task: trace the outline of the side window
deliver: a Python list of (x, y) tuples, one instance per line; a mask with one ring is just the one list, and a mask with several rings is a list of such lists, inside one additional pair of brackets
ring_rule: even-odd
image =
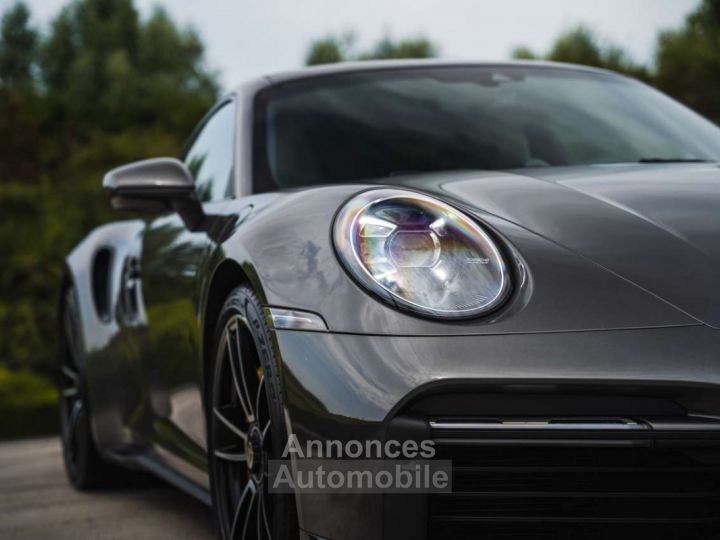
[(235, 118), (235, 108), (234, 103), (230, 102), (218, 109), (211, 118), (207, 121), (185, 156), (185, 162), (194, 178), (198, 197), (202, 202), (223, 200), (232, 196), (233, 188), (232, 181), (234, 166)]

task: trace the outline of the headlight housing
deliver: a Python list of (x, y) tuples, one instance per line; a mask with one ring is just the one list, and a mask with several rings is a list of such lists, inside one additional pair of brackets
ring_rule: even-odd
[(333, 239), (340, 260), (351, 275), (367, 288), (393, 305), (427, 316), (454, 319), (474, 317), (495, 309), (506, 299), (510, 289), (509, 272), (503, 256), (489, 235), (474, 221), (448, 204), (423, 194), (397, 189), (376, 189), (360, 193), (342, 207), (334, 222)]

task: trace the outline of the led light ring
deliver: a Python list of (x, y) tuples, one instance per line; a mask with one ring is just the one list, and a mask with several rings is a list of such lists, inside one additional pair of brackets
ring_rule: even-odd
[[(490, 312), (499, 306), (506, 298), (509, 292), (510, 286), (507, 264), (492, 238), (468, 216), (442, 201), (416, 192), (387, 188), (369, 190), (358, 194), (344, 204), (335, 219), (333, 237), (335, 247), (341, 261), (360, 282), (372, 292), (378, 294), (397, 307), (410, 309), (420, 314), (444, 318), (469, 318)], [(441, 210), (440, 214), (450, 218), (456, 227), (466, 231), (465, 236), (472, 240), (480, 238), (483, 248), (489, 249), (491, 256), (497, 264), (500, 276), (500, 283), (494, 296), (482, 304), (466, 309), (450, 309), (436, 308), (420, 304), (398, 294), (384, 285), (373, 276), (360, 256), (356, 238), (359, 238), (359, 220), (370, 207), (394, 199), (407, 200), (410, 206), (414, 200), (419, 202), (418, 207), (422, 209)], [(367, 200), (360, 208), (355, 204)], [(352, 254), (352, 258), (347, 257), (347, 248)], [(349, 248), (343, 244), (349, 243)]]

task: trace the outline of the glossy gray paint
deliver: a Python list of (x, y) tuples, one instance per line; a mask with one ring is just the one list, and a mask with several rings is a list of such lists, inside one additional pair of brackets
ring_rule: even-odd
[[(328, 323), (329, 333), (276, 331), (288, 418), (299, 437), (383, 437), (386, 419), (425, 392), (459, 384), (517, 395), (528, 392), (561, 393), (571, 387), (584, 394), (615, 392), (639, 396), (670, 396), (689, 412), (720, 416), (717, 391), (720, 386), (720, 294), (715, 283), (720, 271), (720, 171), (716, 164), (603, 166), (496, 172), (473, 171), (412, 176), (257, 195), (250, 194), (252, 118), (252, 99), (260, 88), (302, 76), (322, 76), (348, 67), (304, 71), (252, 82), (226, 97), (238, 102), (236, 199), (204, 205), (205, 214), (227, 218), (215, 221), (211, 232), (190, 232), (175, 213), (107, 225), (92, 232), (67, 258), (67, 276), (79, 291), (90, 405), (96, 440), (106, 456), (132, 465), (148, 466), (203, 498), (207, 488), (203, 399), (207, 316), (216, 275), (248, 280), (266, 305), (313, 311)], [(390, 185), (438, 196), (477, 219), (495, 238), (513, 266), (513, 293), (507, 304), (489, 316), (466, 321), (447, 322), (420, 318), (391, 308), (363, 290), (344, 272), (333, 251), (330, 230), (336, 211), (349, 198), (363, 190)], [(382, 501), (379, 497), (300, 497), (301, 525), (326, 538), (377, 538), (382, 526)], [(110, 321), (103, 321), (92, 302), (93, 259), (100, 248), (112, 253), (109, 279)], [(141, 261), (140, 310), (129, 318), (121, 301), (123, 266), (129, 256)]]
[[(425, 393), (471, 389), (479, 393), (499, 393), (510, 397), (531, 394), (545, 396), (571, 394), (583, 396), (619, 395), (640, 398), (671, 397), (685, 410), (698, 414), (720, 416), (720, 398), (717, 390), (720, 383), (720, 332), (705, 326), (671, 328), (576, 332), (552, 332), (466, 336), (401, 337), (278, 331), (278, 339), (283, 355), (289, 414), (299, 440), (326, 438), (338, 440), (383, 438), (388, 418)], [(301, 516), (314, 532), (328, 538), (382, 538), (382, 506), (376, 496), (331, 494), (304, 496)], [(492, 414), (490, 410), (473, 411), (455, 409), (455, 414)], [(635, 413), (625, 409), (624, 414)]]

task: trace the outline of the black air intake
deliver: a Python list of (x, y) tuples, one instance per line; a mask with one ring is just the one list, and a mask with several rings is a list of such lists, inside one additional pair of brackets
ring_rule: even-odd
[(704, 432), (682, 429), (683, 421), (653, 429), (648, 422), (646, 429), (588, 430), (560, 433), (556, 430), (527, 427), (492, 430), (486, 420), (474, 424), (483, 428), (476, 431), (465, 429), (432, 429), (437, 444), (437, 459), (453, 460), (453, 494), (431, 495), (428, 508), (429, 539), (624, 540), (664, 539), (707, 540), (720, 538), (720, 451), (714, 430)]

